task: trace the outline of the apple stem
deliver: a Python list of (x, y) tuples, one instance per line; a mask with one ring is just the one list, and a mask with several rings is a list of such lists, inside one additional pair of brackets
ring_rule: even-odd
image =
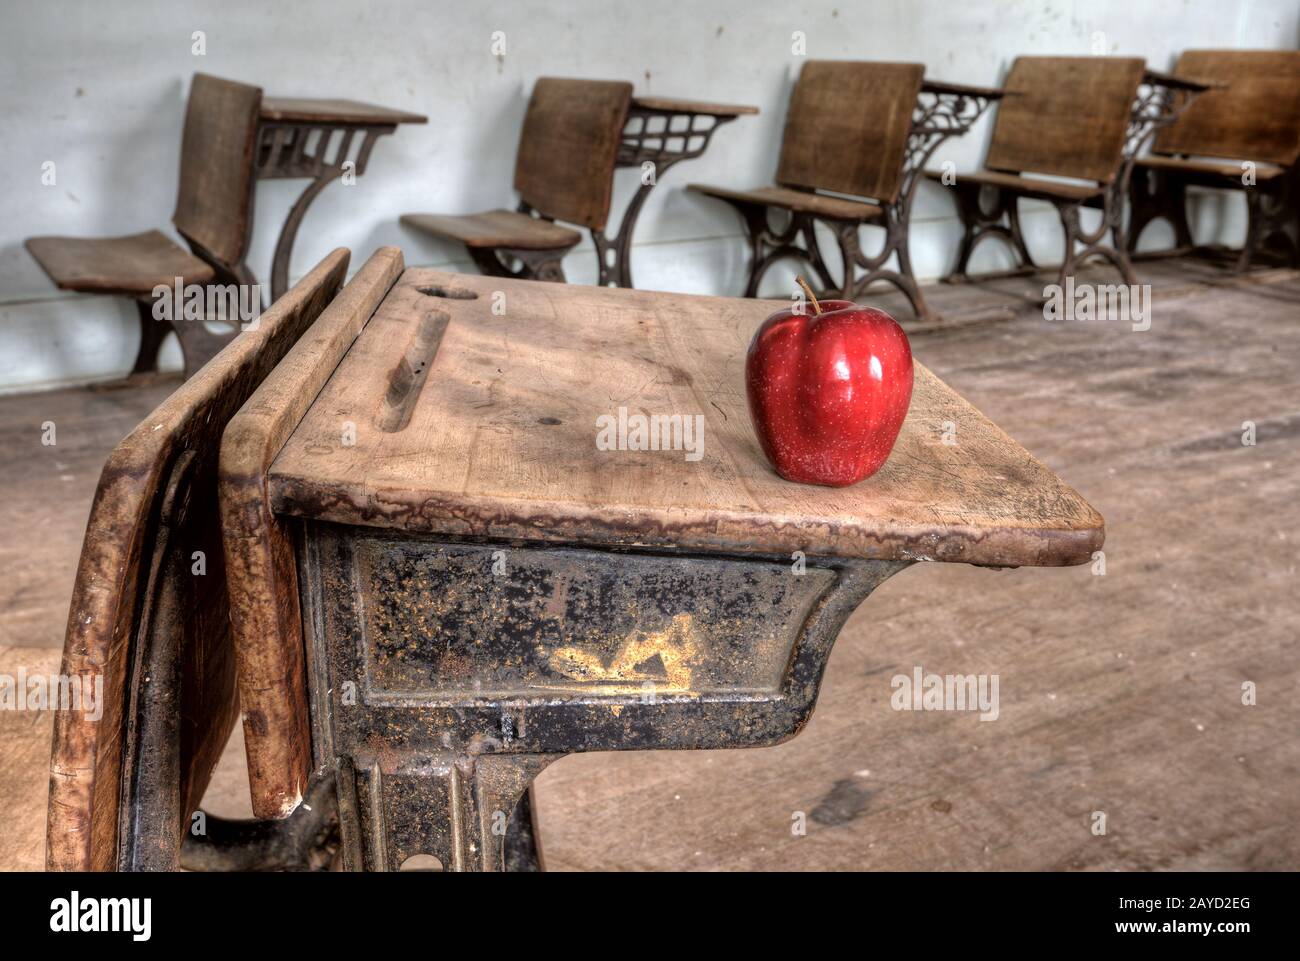
[(812, 289), (802, 276), (797, 276), (796, 281), (803, 290), (805, 294), (810, 301), (814, 310), (814, 315), (820, 315), (822, 312), (820, 305)]

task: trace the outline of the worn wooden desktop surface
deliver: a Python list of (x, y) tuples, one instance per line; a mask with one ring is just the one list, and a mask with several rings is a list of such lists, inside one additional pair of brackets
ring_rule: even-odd
[[(919, 363), (910, 413), (889, 462), (875, 477), (846, 489), (793, 485), (774, 474), (758, 447), (746, 408), (742, 368), (751, 333), (777, 303), (525, 282), (409, 268), (398, 280), (271, 466), (268, 491), (275, 511), (339, 522), (457, 535), (672, 547), (686, 550), (823, 554), (887, 559), (912, 558), (999, 565), (1059, 565), (1085, 562), (1103, 541), (1103, 520), (1082, 498)], [(641, 414), (703, 418), (701, 459), (689, 460), (685, 451), (598, 450), (598, 417), (619, 417)]]
[(366, 125), (386, 125), (406, 123), (422, 124), (427, 122), (426, 116), (346, 99), (271, 97), (263, 97), (259, 116), (263, 121), (347, 124)]

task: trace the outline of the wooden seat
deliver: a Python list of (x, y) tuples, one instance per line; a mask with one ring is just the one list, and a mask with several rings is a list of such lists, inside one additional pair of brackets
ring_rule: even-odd
[[(1000, 236), (1012, 245), (1021, 263), (1014, 272), (1029, 272), (1037, 268), (1026, 247), (1017, 212), (1020, 198), (1045, 200), (1055, 205), (1065, 231), (1065, 249), (1057, 281), (1061, 284), (1084, 260), (1096, 256), (1108, 259), (1131, 285), (1136, 282), (1122, 237), (1122, 192), (1115, 187), (1126, 179), (1126, 143), (1145, 66), (1141, 58), (1095, 57), (1019, 57), (1014, 62), (1004, 85), (1009, 96), (1000, 103), (983, 171), (958, 175), (952, 188), (964, 229), (955, 268), (945, 279), (951, 282), (966, 280), (969, 260), (979, 241), (988, 236)], [(1080, 206), (1101, 207), (1103, 214), (1101, 226), (1090, 232), (1081, 227), (1079, 213)], [(992, 187), (996, 200), (991, 212), (981, 207), (980, 192)], [(1086, 182), (1081, 185), (1048, 180), (1031, 175), (1043, 174)], [(948, 182), (941, 172), (926, 172), (933, 181)], [(1103, 243), (1110, 233), (1113, 243)]]
[(581, 235), (575, 231), (531, 215), (502, 209), (478, 214), (452, 216), (425, 214), (410, 214), (401, 216), (401, 222), (431, 235), (454, 240), (470, 248), (492, 248), (501, 247), (531, 250), (566, 250), (581, 241)]
[(91, 293), (109, 293), (137, 297), (151, 297), (156, 286), (172, 287), (178, 277), (185, 283), (205, 284), (216, 276), (213, 268), (155, 229), (143, 233), (113, 238), (91, 239), (52, 236), (27, 238), (25, 246), (54, 283), (62, 289)]
[(880, 219), (884, 209), (874, 204), (802, 190), (779, 187), (763, 187), (750, 190), (732, 190), (725, 188), (691, 184), (688, 189), (724, 200), (767, 207), (776, 207), (831, 219), (865, 222)]
[[(833, 61), (809, 61), (803, 66), (789, 102), (775, 186), (743, 190), (693, 183), (687, 189), (731, 203), (742, 218), (751, 247), (745, 296), (756, 296), (764, 273), (777, 261), (793, 257), (810, 265), (823, 287), (849, 300), (880, 279), (904, 291), (918, 316), (926, 316), (925, 302), (913, 275), (906, 243), (912, 191), (905, 188), (904, 167), (924, 70), (922, 64)], [(815, 227), (818, 220), (827, 222), (836, 234), (844, 269), (839, 283), (834, 280), (820, 252)], [(887, 228), (884, 248), (872, 258), (863, 255), (859, 246), (859, 225), (878, 222)], [(779, 233), (771, 229), (767, 214), (772, 207), (793, 213), (789, 227)], [(898, 271), (881, 269), (891, 256), (897, 256)]]
[(71, 709), (57, 712), (52, 746), (46, 864), (52, 870), (176, 869), (182, 838), (239, 712), (217, 497), (217, 460), (222, 430), (251, 393), (337, 293), (345, 277), (349, 254), (335, 250), (262, 316), (260, 324), (239, 337), (167, 399), (116, 447), (106, 462), (90, 512), (69, 613), (61, 674), (89, 685), (102, 678), (102, 718)]
[(131, 296), (137, 303), (142, 337), (132, 373), (156, 370), (158, 353), (167, 332), (174, 329), (180, 343), (187, 377), (191, 376), (240, 331), (234, 322), (226, 334), (213, 334), (202, 321), (177, 317), (161, 322), (154, 317), (153, 290), (160, 285), (172, 289), (178, 277), (183, 284), (232, 284), (255, 287), (255, 279), (243, 263), (250, 237), (254, 179), (253, 160), (262, 91), (258, 88), (202, 74), (194, 74), (181, 143), (180, 180), (173, 224), (192, 249), (189, 253), (156, 230), (119, 238), (36, 237), (28, 239), (25, 246), (60, 289)]
[(1247, 235), (1235, 265), (1238, 272), (1246, 270), (1262, 249), (1274, 240), (1289, 246), (1294, 262), (1300, 262), (1300, 52), (1281, 50), (1189, 50), (1180, 55), (1175, 72), (1219, 85), (1196, 100), (1176, 122), (1157, 133), (1150, 155), (1142, 159), (1129, 188), (1132, 212), (1127, 245), (1133, 250), (1143, 230), (1153, 219), (1168, 219), (1175, 231), (1174, 252), (1194, 248), (1186, 211), (1186, 190), (1189, 186), (1242, 190), (1247, 203)]
[(624, 82), (542, 78), (535, 84), (523, 125), (516, 162), (514, 186), (520, 197), (519, 213), (503, 210), (467, 215), (405, 214), (401, 222), (432, 236), (464, 243), (479, 269), (490, 275), (564, 282), (561, 259), (581, 238), (577, 232), (548, 222), (557, 220), (589, 228), (599, 253), (604, 245), (604, 230), (610, 209), (613, 175), (631, 99), (632, 85)]

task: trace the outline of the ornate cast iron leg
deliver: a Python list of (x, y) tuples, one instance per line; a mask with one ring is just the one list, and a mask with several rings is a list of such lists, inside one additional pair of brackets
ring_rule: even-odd
[[(141, 340), (132, 374), (140, 374), (157, 370), (160, 348), (168, 333), (175, 332), (182, 352), (184, 376), (188, 380), (238, 334), (238, 322), (232, 323), (232, 331), (217, 333), (208, 330), (203, 320), (179, 318), (171, 320), (160, 320), (153, 318), (153, 300), (140, 299), (136, 301), (141, 329)], [(217, 319), (216, 323), (227, 323)]]
[(1248, 223), (1246, 240), (1235, 264), (1235, 272), (1243, 273), (1249, 269), (1252, 262), (1271, 240), (1280, 238), (1291, 248), (1293, 262), (1300, 263), (1300, 214), (1296, 210), (1294, 197), (1296, 177), (1284, 174), (1265, 186), (1258, 185), (1246, 188)]
[(763, 277), (774, 264), (783, 259), (795, 259), (807, 265), (814, 273), (823, 290), (835, 290), (843, 287), (834, 281), (824, 261), (816, 235), (814, 218), (807, 214), (791, 213), (789, 223), (784, 230), (776, 231), (770, 226), (769, 211), (765, 206), (722, 198), (732, 205), (741, 217), (750, 251), (744, 297), (756, 297)]
[(159, 352), (166, 335), (172, 330), (168, 321), (156, 320), (153, 315), (153, 299), (142, 298), (136, 301), (141, 331), (141, 340), (131, 374), (142, 374), (157, 370)]
[[(1056, 202), (1065, 235), (1065, 253), (1057, 278), (1058, 285), (1064, 285), (1066, 277), (1071, 275), (1091, 257), (1100, 257), (1110, 262), (1120, 274), (1125, 284), (1132, 286), (1138, 283), (1127, 252), (1122, 222), (1122, 198), (1127, 191), (1127, 185), (1113, 184), (1107, 188), (1102, 200), (1101, 221), (1093, 231), (1087, 231), (1082, 227), (1080, 218), (1081, 204), (1072, 202)], [(1108, 234), (1112, 243), (1105, 243)]]
[(990, 236), (1000, 237), (1012, 247), (1018, 261), (1017, 266), (1005, 271), (997, 271), (985, 276), (990, 277), (1023, 276), (1037, 271), (1038, 267), (1029, 252), (1023, 236), (1018, 211), (1018, 197), (995, 187), (987, 188), (993, 199), (992, 210), (986, 211), (981, 201), (985, 191), (983, 184), (958, 181), (954, 186), (959, 215), (963, 225), (963, 235), (954, 269), (941, 280), (946, 283), (966, 283), (979, 278), (973, 278), (968, 274), (970, 258), (981, 240)]
[[(562, 266), (562, 260), (572, 247), (560, 249), (543, 251), (512, 248), (497, 248), (493, 249), (471, 248), (470, 254), (476, 265), (485, 275), (561, 283), (567, 282)], [(503, 261), (502, 257), (517, 260), (521, 266), (513, 269)]]
[[(278, 300), (288, 288), (288, 274), (292, 250), (301, 223), (312, 202), (329, 183), (343, 176), (350, 161), (353, 165), (352, 174), (359, 177), (364, 173), (371, 152), (378, 137), (395, 131), (395, 126), (358, 126), (285, 122), (263, 123), (259, 131), (258, 160), (258, 176), (262, 179), (308, 179), (312, 180), (291, 208), (281, 229), (274, 252), (271, 280), (272, 301)], [(363, 137), (354, 157), (350, 156), (357, 133)], [(335, 133), (341, 133), (336, 146)]]
[(643, 181), (630, 200), (621, 217), (618, 230), (611, 241), (602, 230), (591, 230), (598, 263), (598, 285), (633, 288), (630, 254), (632, 239), (638, 217), (646, 199), (658, 181), (675, 163), (702, 156), (718, 127), (734, 120), (735, 116), (652, 109), (635, 104), (630, 109), (616, 161), (616, 167), (644, 168), (646, 164), (652, 165), (653, 179), (649, 182)]
[(1056, 279), (1056, 284), (1063, 288), (1068, 277), (1074, 274), (1076, 265), (1076, 250), (1080, 235), (1079, 204), (1062, 203), (1057, 205), (1057, 210), (1060, 217), (1064, 233), (1064, 255)]
[(308, 209), (315, 199), (326, 186), (340, 175), (342, 171), (330, 169), (324, 172), (311, 182), (291, 207), (282, 226), (273, 255), (271, 283), (273, 301), (279, 299), (288, 289), (288, 274), (291, 255), (297, 232)]
[(1131, 210), (1125, 245), (1130, 254), (1135, 251), (1141, 234), (1149, 223), (1158, 219), (1167, 219), (1173, 227), (1175, 234), (1174, 249), (1161, 252), (1172, 255), (1188, 251), (1194, 247), (1186, 210), (1186, 185), (1182, 178), (1163, 171), (1135, 168), (1131, 177), (1129, 194)]

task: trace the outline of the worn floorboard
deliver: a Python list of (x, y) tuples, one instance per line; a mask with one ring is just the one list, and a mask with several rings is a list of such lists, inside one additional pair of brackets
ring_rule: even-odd
[[(42, 870), (45, 862), (45, 835), (51, 735), (53, 728), (53, 714), (32, 701), (20, 710), (0, 709), (0, 870)], [(0, 646), (0, 674), (16, 680), (48, 677), (58, 672), (60, 652), (52, 648), (20, 648)]]
[[(626, 753), (568, 757), (538, 780), (542, 838), (551, 869), (1300, 869), (1300, 675), (1293, 649), (1300, 627), (1295, 551), (1300, 509), (1300, 281), (1294, 271), (1263, 271), (1241, 285), (1213, 263), (1165, 260), (1140, 265), (1155, 289), (1149, 332), (1120, 321), (1045, 321), (1031, 301), (1042, 277), (927, 290), (943, 317), (927, 326), (907, 322), (915, 355), (1080, 491), (1108, 520), (1104, 576), (1088, 569), (992, 571), (937, 564), (912, 567), (884, 585), (849, 621), (831, 657), (818, 706), (805, 732), (782, 746), (747, 751)], [(75, 561), (95, 476), (107, 450), (167, 392), (139, 390), (0, 398), (0, 433), (14, 454), (0, 465), (4, 498), (0, 545), (0, 643), (50, 647), (61, 642)], [(0, 790), (0, 868), (40, 865), (13, 825), (44, 820), (44, 751), (30, 746), (50, 729), (43, 717), (15, 743), (14, 718), (0, 717), (6, 775)], [(894, 711), (891, 678), (919, 666), (926, 672), (999, 676), (999, 716), (990, 722), (970, 713)], [(207, 801), (219, 814), (247, 815), (247, 788), (236, 738), (215, 778)], [(56, 449), (39, 447), (40, 422), (61, 419)], [(25, 658), (36, 663), (53, 652), (0, 652), (0, 671)], [(1256, 445), (1241, 444), (1244, 421), (1255, 423)], [(1242, 704), (1244, 682), (1257, 685), (1257, 704)], [(1095, 812), (1105, 812), (1106, 834), (1094, 835)]]
[(111, 449), (181, 383), (179, 375), (161, 375), (88, 388), (0, 396), (0, 484), (0, 618), (0, 646), (62, 647), (68, 606), (90, 505), (103, 463)]

